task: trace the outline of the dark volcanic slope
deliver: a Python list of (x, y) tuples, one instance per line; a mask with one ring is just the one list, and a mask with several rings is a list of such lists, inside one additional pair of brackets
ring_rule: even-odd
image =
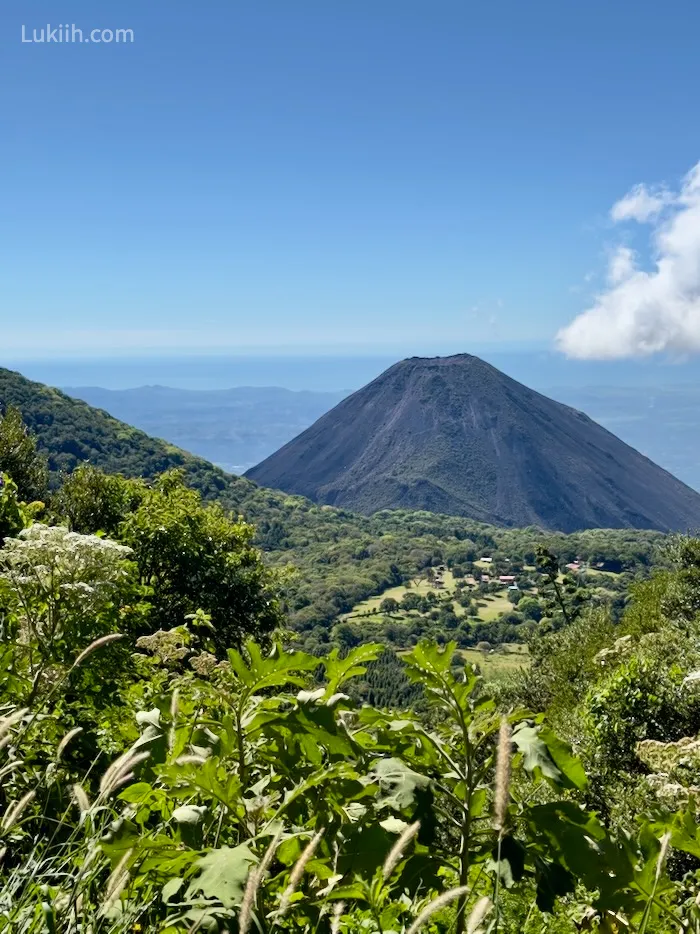
[(397, 364), (320, 418), (317, 422), (245, 475), (256, 482), (325, 503), (367, 513), (387, 508), (420, 509), (470, 517), (495, 524), (519, 526), (536, 525), (564, 531), (593, 527), (626, 527), (686, 530), (700, 526), (700, 495), (611, 434), (582, 413), (532, 391), (474, 356), (459, 355), (445, 358), (412, 358)]

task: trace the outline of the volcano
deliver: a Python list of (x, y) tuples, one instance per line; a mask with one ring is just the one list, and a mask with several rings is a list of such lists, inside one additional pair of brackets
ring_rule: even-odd
[(632, 528), (686, 531), (700, 526), (700, 495), (582, 413), (527, 388), (477, 357), (464, 354), (446, 357), (405, 359), (333, 408), (283, 447), (245, 474), (260, 485), (307, 497), (316, 502), (368, 514), (387, 509), (424, 510), (474, 519), (503, 526), (533, 526), (566, 532), (589, 528)]

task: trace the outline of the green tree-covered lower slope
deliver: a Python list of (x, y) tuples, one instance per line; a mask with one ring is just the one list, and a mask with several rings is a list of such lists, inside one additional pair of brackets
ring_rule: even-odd
[(208, 500), (214, 500), (256, 525), (258, 542), (273, 564), (293, 564), (299, 571), (297, 582), (289, 596), (290, 619), (299, 630), (317, 630), (319, 639), (329, 623), (364, 598), (395, 585), (431, 563), (457, 563), (473, 560), (485, 551), (496, 556), (524, 561), (532, 557), (535, 545), (544, 539), (560, 557), (571, 561), (575, 556), (619, 559), (627, 569), (649, 564), (659, 533), (629, 530), (589, 531), (566, 536), (530, 530), (501, 529), (471, 520), (420, 512), (392, 511), (365, 517), (257, 486), (254, 482), (230, 475), (204, 460), (124, 424), (103, 411), (8, 370), (0, 369), (0, 406), (17, 406), (48, 460), (53, 487), (84, 461), (107, 472), (149, 478), (176, 467), (185, 471), (188, 482)]

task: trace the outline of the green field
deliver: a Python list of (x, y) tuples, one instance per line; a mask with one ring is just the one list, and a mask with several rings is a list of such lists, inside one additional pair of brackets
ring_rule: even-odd
[[(449, 569), (442, 574), (443, 586), (436, 589), (433, 583), (425, 578), (416, 578), (408, 585), (401, 585), (387, 589), (382, 594), (371, 597), (356, 604), (350, 612), (343, 615), (342, 619), (347, 620), (361, 618), (374, 621), (381, 621), (379, 607), (384, 599), (391, 598), (399, 603), (407, 593), (415, 593), (424, 596), (432, 592), (439, 598), (454, 594), (457, 581)], [(489, 623), (498, 619), (514, 607), (508, 599), (508, 588), (504, 588), (496, 594), (488, 594), (479, 596), (474, 592), (479, 610), (478, 617), (474, 620)], [(395, 613), (391, 618), (397, 622), (404, 621), (416, 615), (416, 611)], [(456, 616), (465, 616), (467, 611), (454, 600), (452, 604)], [(474, 578), (466, 578), (468, 583), (475, 584)]]
[[(350, 618), (367, 613), (378, 612), (379, 607), (384, 599), (392, 598), (400, 603), (406, 593), (415, 593), (424, 596), (431, 592), (438, 596), (455, 592), (455, 579), (451, 571), (445, 571), (442, 576), (444, 583), (443, 588), (435, 588), (431, 582), (424, 578), (416, 579), (411, 582), (411, 586), (401, 585), (388, 589), (379, 595), (371, 597), (355, 605), (351, 611), (344, 618)], [(463, 609), (455, 607), (458, 614)]]
[[(390, 588), (382, 593), (359, 602), (347, 613), (340, 617), (343, 621), (381, 625), (386, 624), (388, 617), (380, 613), (381, 602), (389, 597), (400, 603), (406, 594), (413, 593), (425, 596), (432, 593), (441, 601), (436, 606), (444, 606), (455, 592), (458, 582), (450, 570), (441, 571), (442, 586), (436, 587), (433, 582), (425, 577), (418, 576), (408, 583)], [(472, 586), (472, 595), (477, 605), (478, 615), (469, 619), (472, 624), (489, 624), (497, 621), (515, 608), (508, 598), (508, 588), (504, 585), (497, 593), (478, 594), (474, 577), (467, 577), (464, 582)], [(469, 656), (471, 661), (478, 661), (491, 676), (494, 672), (521, 666), (526, 662), (519, 651), (485, 656), (474, 650), (474, 654)], [(426, 618), (427, 614), (414, 610), (408, 611), (400, 610), (389, 618), (394, 623), (405, 624), (419, 617)], [(597, 577), (600, 585), (617, 576), (609, 572), (589, 572), (592, 577)], [(452, 599), (452, 607), (456, 616), (465, 618), (468, 611)], [(616, 594), (599, 585), (596, 589), (600, 594), (613, 598)], [(536, 594), (535, 588), (523, 589), (523, 594)], [(488, 569), (489, 564), (478, 561), (474, 564)], [(559, 573), (559, 581), (563, 580), (563, 574)]]
[(529, 655), (527, 646), (516, 644), (502, 646), (502, 651), (484, 652), (475, 648), (459, 650), (466, 663), (478, 665), (484, 677), (494, 679), (513, 671), (526, 667), (529, 663)]
[(606, 577), (610, 579), (615, 579), (620, 576), (617, 572), (595, 569), (587, 568), (585, 572), (586, 576), (595, 577)]
[(495, 620), (512, 609), (513, 606), (508, 599), (507, 592), (486, 595), (478, 599), (477, 604), (479, 611), (479, 619), (485, 622), (490, 622)]

